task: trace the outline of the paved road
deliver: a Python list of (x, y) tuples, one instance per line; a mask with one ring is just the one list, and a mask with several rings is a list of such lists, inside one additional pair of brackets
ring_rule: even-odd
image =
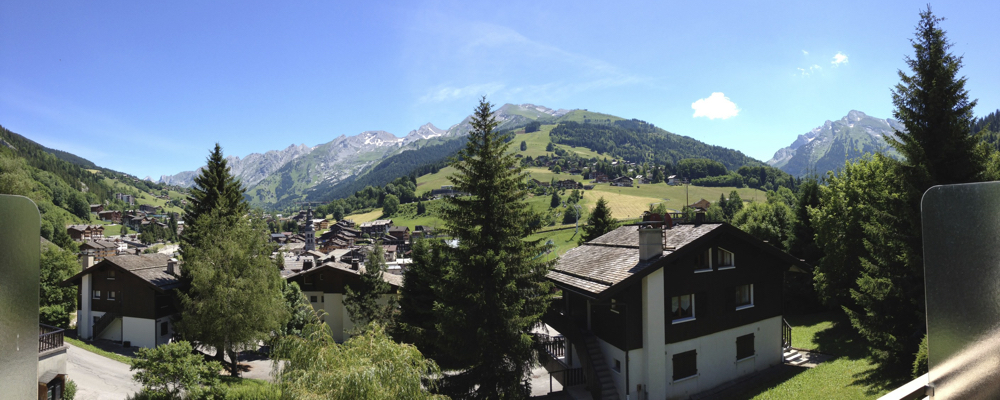
[(120, 400), (140, 390), (141, 386), (132, 380), (132, 374), (128, 365), (81, 349), (69, 344), (67, 372), (70, 379), (76, 383), (78, 388), (76, 396), (76, 400)]

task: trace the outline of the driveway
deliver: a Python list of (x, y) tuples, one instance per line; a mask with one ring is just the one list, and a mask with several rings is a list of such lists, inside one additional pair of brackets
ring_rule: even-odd
[(67, 371), (69, 379), (75, 382), (78, 388), (76, 396), (76, 400), (120, 400), (139, 391), (142, 387), (132, 380), (133, 373), (129, 369), (129, 365), (90, 352), (68, 344), (68, 354)]

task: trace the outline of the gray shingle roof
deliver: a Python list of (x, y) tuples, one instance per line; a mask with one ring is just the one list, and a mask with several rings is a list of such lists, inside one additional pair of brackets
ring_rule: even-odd
[(639, 262), (639, 237), (638, 226), (624, 226), (610, 232), (565, 253), (546, 277), (552, 280), (597, 295), (631, 276), (643, 271), (665, 256), (718, 228), (722, 224), (703, 224), (701, 225), (679, 225), (664, 231), (665, 247), (662, 256)]

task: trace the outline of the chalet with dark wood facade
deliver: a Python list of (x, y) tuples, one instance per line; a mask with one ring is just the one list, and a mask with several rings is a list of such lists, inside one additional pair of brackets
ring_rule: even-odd
[[(360, 273), (364, 271), (364, 267), (354, 267), (350, 264), (334, 261), (330, 261), (316, 267), (307, 268), (303, 266), (300, 270), (289, 269), (283, 270), (282, 274), (287, 281), (297, 283), (316, 311), (322, 310), (326, 313), (321, 320), (331, 328), (335, 341), (342, 342), (350, 338), (350, 332), (355, 325), (345, 307), (343, 302), (346, 291), (346, 287), (360, 284)], [(396, 290), (402, 286), (402, 276), (384, 273), (382, 278)]]
[[(786, 328), (781, 314), (783, 273), (808, 269), (804, 263), (726, 223), (673, 225), (667, 222), (665, 229), (657, 225), (624, 226), (569, 251), (560, 258), (548, 277), (564, 294), (554, 310), (545, 316), (546, 322), (564, 335), (568, 343), (564, 366), (585, 368), (594, 383), (592, 388), (612, 398), (686, 398), (737, 378), (781, 363)], [(598, 381), (613, 382), (611, 387)]]
[(167, 255), (157, 254), (111, 256), (94, 265), (91, 257), (83, 257), (83, 271), (63, 282), (63, 286), (77, 286), (80, 300), (77, 321), (77, 333), (79, 338), (84, 340), (105, 339), (121, 342), (129, 342), (131, 346), (152, 347), (169, 342), (173, 334), (171, 318), (177, 313), (177, 300), (175, 290), (181, 286), (179, 265)]
[(104, 227), (101, 225), (68, 225), (66, 229), (70, 237), (75, 241), (80, 241), (97, 240), (103, 238)]

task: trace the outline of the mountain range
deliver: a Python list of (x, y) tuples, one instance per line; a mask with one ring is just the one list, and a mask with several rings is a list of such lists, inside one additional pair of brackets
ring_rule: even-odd
[[(303, 193), (318, 186), (330, 187), (353, 177), (359, 176), (386, 158), (402, 152), (442, 143), (465, 136), (471, 128), (471, 115), (462, 121), (445, 130), (428, 123), (413, 130), (401, 138), (384, 131), (366, 131), (353, 136), (342, 135), (329, 142), (310, 147), (303, 144), (290, 146), (282, 150), (273, 150), (263, 153), (254, 153), (244, 157), (228, 156), (227, 161), (234, 175), (242, 181), (251, 204), (262, 206), (272, 206), (305, 199)], [(522, 125), (540, 118), (558, 118), (570, 110), (555, 110), (531, 104), (512, 105), (508, 104), (496, 110), (494, 115), (500, 124), (499, 129)], [(160, 176), (159, 183), (186, 187), (191, 187), (201, 169)]]
[(895, 131), (906, 132), (905, 127), (898, 121), (891, 119), (880, 119), (852, 109), (845, 117), (835, 121), (826, 120), (824, 124), (798, 136), (796, 140), (789, 146), (778, 150), (767, 164), (780, 169), (794, 176), (800, 177), (813, 173), (823, 176), (827, 172), (843, 167), (846, 161), (857, 158), (866, 153), (882, 152), (898, 158), (898, 153), (886, 143), (885, 137), (895, 137)]
[[(328, 201), (333, 198), (348, 195), (368, 184), (381, 185), (397, 177), (409, 174), (421, 164), (441, 163), (465, 143), (455, 141), (464, 138), (471, 128), (471, 115), (445, 130), (428, 123), (400, 138), (386, 131), (366, 131), (353, 136), (342, 135), (328, 142), (311, 147), (302, 144), (290, 146), (284, 149), (251, 154), (244, 157), (228, 156), (227, 160), (235, 176), (242, 180), (250, 204), (267, 208), (283, 208), (302, 201)], [(830, 121), (798, 137), (789, 147), (778, 150), (768, 164), (795, 176), (803, 176), (810, 173), (824, 174), (843, 166), (845, 161), (870, 152), (885, 152), (895, 155), (883, 139), (904, 128), (898, 121), (871, 117), (860, 111), (853, 110), (837, 121)], [(621, 118), (581, 110), (556, 110), (533, 104), (506, 104), (493, 112), (502, 129), (518, 128), (534, 120), (550, 124), (579, 120), (599, 124)], [(159, 183), (190, 187), (200, 169), (160, 177)], [(712, 145), (717, 156), (747, 160), (739, 165), (759, 162), (732, 150)], [(703, 145), (696, 140), (680, 136), (655, 128), (657, 137), (683, 139)], [(668, 143), (663, 151), (676, 151)], [(698, 157), (714, 157), (707, 153)]]

